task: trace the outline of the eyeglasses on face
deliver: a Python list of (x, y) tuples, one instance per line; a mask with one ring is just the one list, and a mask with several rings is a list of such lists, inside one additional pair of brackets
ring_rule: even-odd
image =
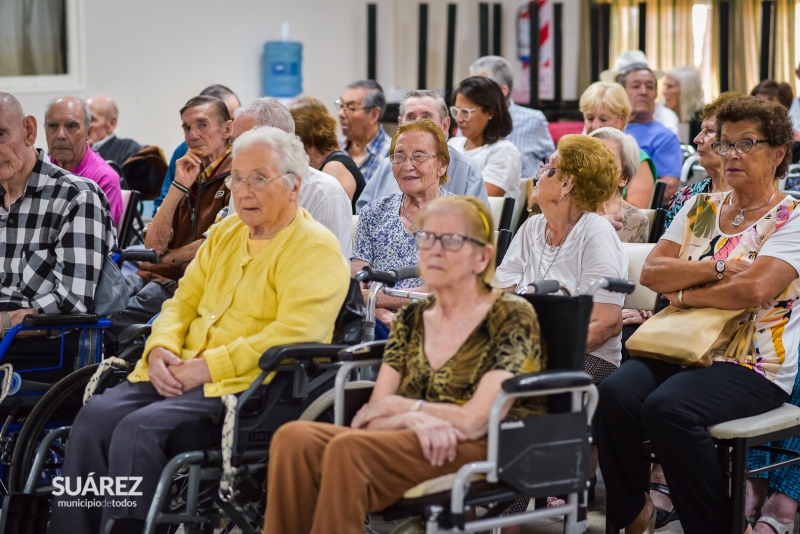
[(362, 106), (360, 107), (356, 107), (351, 105), (347, 105), (340, 99), (336, 99), (334, 103), (337, 110), (341, 111), (343, 110), (346, 115), (352, 114), (360, 110), (367, 110), (372, 108)]
[(440, 235), (430, 232), (420, 231), (414, 234), (415, 243), (418, 249), (425, 250), (431, 249), (437, 240), (441, 241), (442, 248), (447, 251), (456, 252), (460, 250), (466, 242), (471, 242), (479, 246), (484, 246), (487, 244), (474, 238), (456, 233), (448, 233)]
[(392, 165), (401, 165), (405, 164), (406, 160), (409, 159), (411, 160), (413, 164), (418, 165), (425, 163), (429, 159), (436, 156), (436, 154), (427, 154), (420, 152), (413, 152), (410, 156), (400, 153), (395, 153), (389, 156), (388, 158)]
[(258, 192), (263, 191), (270, 182), (292, 173), (283, 173), (283, 174), (270, 178), (257, 174), (249, 178), (245, 178), (240, 175), (229, 175), (225, 180), (225, 185), (232, 191), (239, 191), (246, 183), (249, 187), (251, 191)]
[(471, 119), (471, 114), (479, 109), (478, 107), (474, 108), (459, 108), (455, 106), (450, 106), (449, 110), (452, 116), (456, 119), (458, 119), (460, 115), (465, 115), (467, 120)]
[(745, 154), (750, 152), (754, 146), (760, 143), (767, 143), (768, 141), (763, 139), (761, 140), (742, 139), (733, 143), (723, 142), (716, 142), (711, 145), (713, 152), (720, 156), (725, 156), (729, 154), (732, 147), (739, 154)]
[(540, 178), (546, 175), (549, 178), (553, 177), (558, 170), (559, 169), (551, 168), (549, 165), (539, 161), (537, 175)]

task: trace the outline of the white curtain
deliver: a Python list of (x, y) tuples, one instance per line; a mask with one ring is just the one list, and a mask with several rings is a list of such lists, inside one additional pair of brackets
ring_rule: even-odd
[(65, 62), (66, 52), (64, 48), (66, 40), (63, 33), (65, 25), (65, 0), (1, 0), (0, 5), (0, 34), (2, 41), (0, 48), (0, 76), (55, 75), (65, 73)]

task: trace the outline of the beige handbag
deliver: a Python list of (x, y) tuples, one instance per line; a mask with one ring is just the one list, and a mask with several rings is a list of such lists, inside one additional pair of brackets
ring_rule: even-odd
[(736, 359), (743, 363), (755, 363), (755, 354), (753, 342), (755, 312), (746, 310), (722, 310), (714, 308), (697, 308), (681, 309), (669, 304), (668, 307), (644, 322), (626, 342), (626, 348), (633, 357), (646, 357), (684, 366), (707, 367), (711, 365), (716, 350), (728, 345), (724, 353), (725, 358)]

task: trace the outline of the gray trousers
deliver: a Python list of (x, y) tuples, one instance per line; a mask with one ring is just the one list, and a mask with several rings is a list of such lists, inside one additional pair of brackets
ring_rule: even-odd
[[(163, 398), (149, 382), (133, 383), (125, 382), (94, 397), (79, 411), (71, 432), (62, 471), (67, 489), (76, 488), (77, 477), (81, 477), (84, 486), (90, 472), (97, 487), (101, 485), (100, 477), (143, 477), (137, 490), (142, 496), (97, 496), (93, 494), (72, 496), (65, 494), (54, 499), (49, 531), (54, 534), (69, 532), (84, 534), (97, 534), (111, 517), (146, 518), (162, 470), (168, 461), (165, 451), (165, 444), (170, 433), (179, 424), (219, 413), (221, 402), (219, 398), (207, 398), (203, 396), (203, 387), (197, 387), (177, 397)], [(88, 499), (99, 503), (91, 507), (75, 505)], [(109, 500), (120, 502), (129, 501), (123, 506), (110, 505)], [(131, 490), (131, 483), (126, 483), (127, 489)]]
[(116, 342), (119, 336), (125, 328), (137, 324), (146, 324), (161, 311), (162, 304), (173, 296), (172, 287), (178, 282), (169, 282), (165, 283), (154, 281), (147, 282), (139, 276), (135, 274), (125, 277), (126, 286), (130, 297), (128, 306), (123, 311), (110, 315), (111, 326), (105, 330), (106, 341)]

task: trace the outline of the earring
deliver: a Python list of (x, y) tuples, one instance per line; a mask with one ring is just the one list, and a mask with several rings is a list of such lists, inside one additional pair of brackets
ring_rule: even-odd
[(566, 199), (566, 196), (562, 195), (560, 198), (560, 199), (563, 203)]

